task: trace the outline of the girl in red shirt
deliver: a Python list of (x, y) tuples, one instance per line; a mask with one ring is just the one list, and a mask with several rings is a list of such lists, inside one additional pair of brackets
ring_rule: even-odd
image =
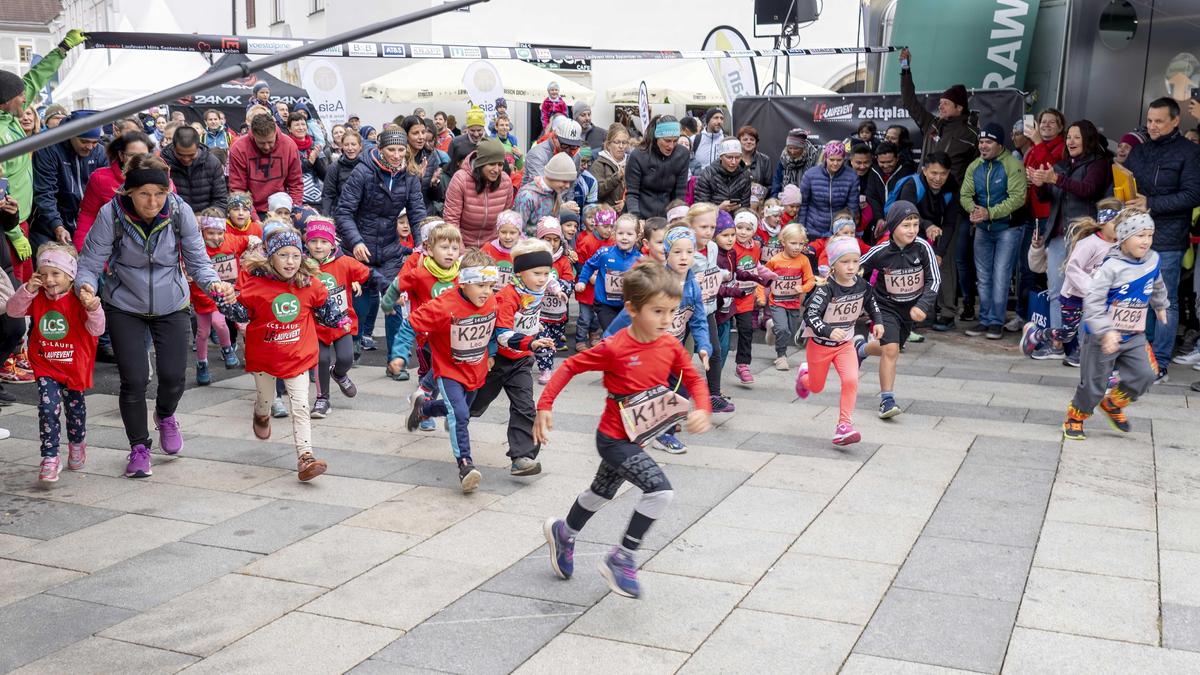
[[(533, 437), (536, 443), (547, 444), (553, 424), (551, 411), (555, 398), (575, 375), (589, 371), (601, 371), (608, 395), (597, 433), (597, 449), (602, 461), (589, 488), (578, 496), (565, 519), (548, 519), (544, 525), (553, 570), (560, 578), (569, 579), (573, 572), (574, 539), (595, 512), (614, 497), (625, 480), (643, 491), (621, 543), (600, 564), (601, 573), (611, 589), (622, 596), (637, 598), (640, 593), (633, 556), (653, 522), (663, 514), (674, 494), (666, 475), (641, 446), (685, 418), (688, 433), (703, 433), (710, 428), (711, 410), (707, 386), (692, 364), (691, 357), (669, 330), (683, 291), (677, 277), (661, 265), (639, 265), (624, 274), (623, 295), (631, 324), (591, 349), (570, 358), (556, 372), (539, 399)], [(697, 407), (689, 412), (688, 401), (665, 385), (677, 373)]]
[[(197, 322), (196, 341), (196, 352), (197, 356), (196, 377), (198, 385), (205, 386), (211, 383), (208, 361), (209, 338), (211, 333), (215, 330), (226, 369), (231, 369), (240, 365), (232, 339), (230, 328), (213, 299), (196, 285), (194, 281), (189, 281), (190, 295)], [(220, 280), (234, 284), (239, 280), (239, 259), (248, 246), (248, 240), (244, 237), (226, 233), (226, 221), (219, 208), (204, 209), (197, 219), (205, 244), (207, 253)]]
[(547, 242), (552, 252), (554, 276), (542, 300), (541, 315), (541, 322), (544, 335), (554, 340), (556, 347), (534, 351), (539, 373), (538, 384), (545, 385), (549, 381), (553, 368), (555, 352), (559, 344), (565, 345), (565, 330), (568, 319), (569, 298), (574, 290), (575, 271), (571, 261), (566, 254), (566, 246), (559, 220), (548, 216), (539, 221), (535, 236), (540, 239)]
[[(766, 296), (759, 297), (759, 284), (753, 280), (739, 281), (739, 285), (749, 293), (733, 300), (733, 312), (737, 327), (736, 364), (735, 372), (741, 383), (745, 385), (753, 384), (755, 380), (750, 370), (752, 344), (755, 327), (754, 317), (758, 309), (766, 304)], [(735, 224), (734, 259), (737, 271), (758, 271), (760, 276), (770, 280), (774, 275), (768, 272), (762, 266), (762, 245), (755, 237), (759, 225), (757, 216), (750, 210), (740, 210), (734, 217)]]
[(253, 199), (249, 192), (231, 192), (229, 196), (229, 203), (227, 219), (227, 232), (247, 239), (247, 248), (257, 248), (261, 246), (263, 235), (263, 225), (255, 219), (256, 214), (253, 208)]
[(29, 357), (39, 390), (38, 411), (42, 460), (38, 480), (55, 483), (59, 477), (60, 417), (65, 399), (69, 453), (68, 469), (75, 471), (83, 469), (86, 457), (85, 427), (86, 421), (85, 390), (91, 388), (98, 336), (105, 330), (105, 316), (98, 297), (86, 289), (77, 296), (71, 292), (77, 269), (77, 254), (73, 246), (51, 243), (39, 248), (36, 273), (8, 299), (6, 311), (11, 318), (31, 317), (33, 323), (29, 336)]
[(522, 218), (518, 212), (510, 210), (502, 211), (497, 217), (496, 226), (496, 238), (482, 246), (482, 251), (494, 260), (500, 276), (496, 288), (497, 292), (504, 287), (512, 283), (513, 271), (512, 248), (522, 237)]
[(282, 226), (268, 233), (264, 243), (265, 255), (253, 251), (244, 258), (246, 270), (237, 300), (231, 304), (219, 303), (220, 310), (235, 321), (246, 323), (246, 370), (254, 375), (257, 393), (253, 414), (253, 430), (258, 439), (267, 440), (271, 432), (271, 405), (276, 393), (276, 377), (283, 381), (289, 405), (297, 455), (298, 479), (305, 482), (324, 473), (328, 465), (314, 457), (311, 446), (311, 427), (308, 403), (308, 373), (318, 362), (317, 322), (350, 335), (350, 317), (330, 299), (326, 286), (315, 279), (319, 269), (316, 262), (304, 256), (300, 234), (290, 227)]

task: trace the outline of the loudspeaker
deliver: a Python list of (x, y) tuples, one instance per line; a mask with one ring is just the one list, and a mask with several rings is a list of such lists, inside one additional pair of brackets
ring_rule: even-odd
[(754, 33), (756, 37), (768, 37), (782, 35), (784, 26), (810, 22), (819, 19), (818, 0), (754, 0)]

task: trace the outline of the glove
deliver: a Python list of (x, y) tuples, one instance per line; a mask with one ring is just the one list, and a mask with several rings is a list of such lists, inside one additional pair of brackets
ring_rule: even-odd
[(5, 232), (18, 256), (19, 261), (24, 261), (29, 259), (32, 255), (32, 248), (28, 239), (23, 233), (19, 227), (15, 227)]
[(59, 43), (58, 48), (68, 51), (84, 42), (86, 38), (86, 36), (81, 29), (70, 29), (63, 40)]

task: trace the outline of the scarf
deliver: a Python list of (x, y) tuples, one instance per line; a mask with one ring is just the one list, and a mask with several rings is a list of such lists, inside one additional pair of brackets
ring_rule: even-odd
[(760, 222), (760, 226), (767, 232), (769, 236), (773, 238), (777, 238), (779, 233), (782, 228), (782, 224), (773, 228), (765, 218)]
[(289, 135), (296, 144), (298, 149), (301, 153), (305, 153), (313, 146), (314, 142), (313, 137), (309, 135), (305, 135), (302, 139), (295, 136)]
[(517, 291), (522, 309), (526, 309), (539, 306), (547, 289), (555, 280), (555, 275), (552, 274), (546, 286), (540, 291), (534, 291), (527, 287), (519, 275), (514, 274), (512, 278), (513, 287)]
[(393, 176), (401, 172), (404, 168), (404, 164), (389, 164), (377, 147), (371, 149), (369, 156), (371, 161), (384, 172)]
[(560, 236), (560, 243), (559, 247), (552, 252), (552, 259), (556, 262), (563, 256), (566, 244)]
[(628, 158), (628, 152), (622, 160), (618, 161), (606, 150), (601, 150), (598, 156), (607, 159), (614, 164), (620, 168), (624, 167)]
[(460, 262), (456, 260), (450, 268), (444, 269), (438, 265), (436, 261), (430, 256), (427, 255), (422, 258), (422, 263), (426, 270), (437, 279), (440, 283), (453, 283), (458, 275), (460, 267)]
[(794, 184), (799, 185), (804, 172), (808, 167), (812, 165), (811, 156), (817, 153), (816, 147), (806, 143), (806, 147), (800, 157), (794, 159), (787, 154), (786, 147), (781, 154), (780, 161), (783, 167), (783, 176), (782, 185)]
[(500, 242), (499, 237), (490, 242), (493, 247), (502, 252), (511, 254), (511, 248), (505, 248)]

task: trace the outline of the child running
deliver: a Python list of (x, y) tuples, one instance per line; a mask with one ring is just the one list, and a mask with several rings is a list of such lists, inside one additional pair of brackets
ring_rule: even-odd
[(719, 365), (724, 363), (724, 355), (727, 350), (727, 343), (723, 346), (719, 340), (717, 316), (718, 299), (722, 291), (722, 284), (731, 276), (718, 265), (718, 246), (713, 240), (718, 219), (722, 217), (732, 225), (732, 222), (727, 213), (719, 212), (715, 205), (705, 202), (698, 202), (688, 208), (684, 216), (695, 236), (695, 252), (693, 256), (693, 268), (694, 276), (700, 290), (705, 314), (707, 319), (711, 351), (710, 362), (719, 367), (708, 367), (706, 379), (710, 394), (710, 403), (714, 413), (735, 413), (735, 405), (721, 394), (721, 369)]
[[(212, 382), (208, 364), (209, 336), (215, 331), (226, 369), (235, 368), (240, 365), (228, 323), (211, 297), (193, 281), (189, 281), (190, 296), (197, 323), (196, 340), (196, 378), (198, 386), (207, 386)], [(248, 247), (249, 238), (227, 233), (227, 224), (224, 215), (219, 209), (210, 208), (202, 211), (197, 219), (208, 255), (212, 262), (213, 268), (221, 281), (236, 284), (239, 276), (239, 260)]]
[(576, 294), (586, 292), (586, 281), (594, 280), (595, 303), (594, 308), (599, 320), (601, 331), (605, 331), (623, 306), (622, 286), (624, 274), (642, 254), (636, 245), (638, 237), (638, 220), (636, 216), (626, 214), (617, 218), (613, 235), (615, 243), (597, 250), (582, 266), (576, 286)]
[(561, 346), (565, 349), (565, 331), (568, 318), (569, 297), (574, 290), (575, 271), (567, 252), (568, 252), (559, 221), (552, 217), (544, 217), (539, 221), (535, 236), (548, 244), (552, 252), (554, 278), (542, 299), (541, 318), (543, 333), (554, 341), (555, 348), (536, 350), (535, 357), (539, 371), (538, 384), (543, 385), (548, 383), (552, 373), (555, 353)]
[(491, 341), (497, 318), (495, 290), (498, 280), (498, 271), (491, 258), (478, 249), (469, 249), (458, 264), (457, 286), (412, 310), (409, 320), (415, 332), (425, 335), (431, 350), (431, 371), (439, 397), (436, 401), (420, 389), (412, 396), (412, 407), (406, 423), (408, 431), (415, 431), (423, 420), (439, 417), (447, 417), (451, 447), (457, 463), (461, 489), (464, 494), (474, 492), (481, 481), (481, 474), (473, 463), (469, 433), (470, 406), (480, 388), (484, 385), (488, 372), (488, 346)]
[(523, 218), (517, 211), (507, 210), (498, 214), (496, 222), (496, 238), (482, 247), (483, 252), (494, 260), (500, 276), (497, 285), (496, 291), (512, 283), (513, 273), (512, 249), (522, 238), (522, 230)]
[(314, 280), (319, 271), (316, 262), (305, 258), (300, 234), (290, 227), (281, 226), (266, 235), (264, 253), (252, 252), (245, 257), (246, 272), (238, 298), (231, 303), (226, 299), (218, 303), (222, 312), (236, 321), (246, 323), (246, 370), (254, 376), (257, 394), (253, 409), (253, 432), (262, 441), (271, 437), (270, 407), (276, 392), (276, 378), (282, 380), (287, 396), (297, 457), (297, 474), (300, 481), (308, 481), (326, 472), (327, 464), (313, 455), (308, 397), (308, 372), (318, 364), (318, 343), (316, 323), (334, 327), (349, 335), (350, 319), (330, 297), (325, 285)]
[[(603, 203), (593, 214), (593, 222), (589, 225), (586, 214), (584, 221), (584, 231), (577, 235), (575, 249), (577, 270), (581, 271), (583, 265), (599, 250), (605, 246), (613, 244), (613, 230), (618, 216), (615, 210)], [(576, 299), (579, 306), (579, 314), (576, 324), (576, 337), (575, 346), (577, 353), (599, 343), (601, 330), (598, 316), (595, 309), (594, 286), (590, 279), (577, 274)], [(578, 288), (581, 283), (584, 289)]]
[[(872, 334), (877, 340), (884, 336), (884, 326), (879, 306), (871, 286), (857, 274), (860, 266), (858, 248), (855, 237), (834, 236), (828, 240), (827, 249), (831, 270), (828, 280), (817, 286), (805, 303), (803, 319), (805, 336), (809, 338), (806, 348), (806, 362), (802, 363), (797, 373), (795, 390), (800, 399), (806, 399), (810, 393), (820, 393), (824, 388), (830, 364), (835, 368), (841, 381), (841, 394), (839, 404), (839, 419), (832, 442), (836, 445), (848, 445), (859, 441), (862, 437), (853, 427), (852, 418), (857, 396), (859, 364), (853, 339), (857, 319), (865, 312), (872, 321)], [(798, 222), (786, 227), (800, 227)]]
[(98, 297), (88, 289), (81, 290), (77, 296), (71, 292), (77, 270), (77, 255), (73, 246), (50, 243), (40, 247), (37, 258), (37, 270), (8, 300), (6, 311), (8, 316), (16, 318), (30, 317), (33, 324), (29, 337), (29, 357), (39, 392), (38, 412), (42, 460), (39, 473), (39, 481), (50, 483), (58, 482), (61, 465), (59, 456), (60, 436), (60, 419), (65, 399), (69, 455), (67, 468), (72, 471), (82, 470), (86, 460), (86, 408), (84, 392), (91, 388), (98, 337), (105, 329), (105, 315)]
[[(1148, 306), (1152, 307), (1161, 325), (1165, 325), (1169, 303), (1167, 290), (1160, 271), (1158, 254), (1151, 249), (1155, 225), (1150, 215), (1138, 209), (1124, 209), (1114, 219), (1118, 246), (1112, 248), (1094, 274), (1083, 303), (1084, 338), (1081, 350), (1081, 378), (1063, 424), (1064, 439), (1081, 440), (1086, 438), (1083, 425), (1098, 403), (1113, 428), (1122, 433), (1131, 432), (1131, 425), (1123, 409), (1151, 388), (1159, 368), (1144, 334)], [(1120, 371), (1120, 382), (1109, 389), (1109, 378), (1115, 368)]]
[(809, 259), (803, 252), (808, 238), (805, 230), (800, 223), (791, 223), (778, 232), (778, 239), (783, 249), (767, 260), (766, 267), (778, 276), (771, 287), (768, 302), (771, 320), (768, 335), (768, 343), (773, 341), (777, 356), (774, 365), (777, 371), (786, 371), (790, 369), (787, 357), (788, 343), (798, 343), (797, 334), (802, 327), (802, 314), (805, 295), (814, 288), (815, 280)]
[[(569, 579), (573, 573), (573, 551), (575, 538), (595, 512), (614, 497), (624, 480), (643, 491), (621, 542), (600, 564), (600, 572), (612, 591), (634, 599), (640, 595), (633, 556), (656, 519), (663, 515), (673, 496), (672, 486), (658, 464), (643, 450), (643, 444), (685, 419), (688, 433), (702, 433), (710, 429), (711, 417), (707, 388), (681, 344), (667, 333), (682, 293), (678, 278), (659, 265), (639, 265), (625, 274), (623, 296), (631, 324), (589, 351), (570, 357), (555, 374), (539, 399), (534, 441), (545, 444), (553, 427), (552, 406), (557, 396), (576, 374), (600, 370), (608, 394), (595, 439), (601, 463), (589, 488), (577, 497), (565, 519), (550, 518), (543, 527), (549, 545), (551, 566), (560, 578)], [(667, 386), (673, 374), (690, 390), (696, 408), (690, 411), (687, 401)]]

